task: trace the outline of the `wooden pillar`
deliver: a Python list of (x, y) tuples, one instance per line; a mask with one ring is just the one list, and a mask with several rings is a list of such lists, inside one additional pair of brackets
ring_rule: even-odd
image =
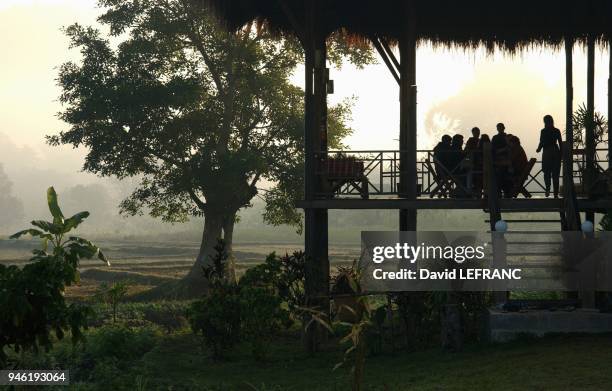
[[(572, 149), (574, 144), (573, 121), (573, 51), (574, 39), (566, 36), (565, 41), (566, 71), (566, 135), (565, 140)], [(570, 151), (570, 157), (574, 153)]]
[[(595, 56), (595, 35), (589, 34), (587, 41), (587, 116), (585, 138), (586, 168), (586, 181), (587, 191), (590, 197), (590, 195), (595, 173), (595, 147), (594, 110), (594, 102)], [(589, 212), (586, 212), (586, 219), (594, 223), (594, 212)]]
[[(313, 200), (321, 189), (321, 182), (318, 173), (326, 156), (327, 146), (327, 85), (326, 46), (325, 37), (317, 23), (317, 2), (306, 2), (304, 45), (305, 55), (305, 200)], [(305, 213), (305, 252), (307, 257), (305, 269), (305, 290), (307, 298), (307, 306), (325, 314), (329, 313), (328, 213), (327, 209), (306, 208)], [(324, 329), (312, 322), (310, 327), (306, 330), (305, 341), (307, 349), (312, 352), (316, 351), (325, 334)]]
[[(612, 39), (608, 41), (609, 59), (609, 67), (608, 90), (608, 122), (612, 117)], [(608, 164), (608, 168), (612, 170), (612, 126), (608, 125), (607, 135), (608, 139), (608, 143), (607, 147), (608, 151), (607, 158)]]
[[(414, 200), (417, 196), (417, 102), (416, 69), (416, 46), (417, 42), (416, 31), (416, 17), (414, 0), (406, 1), (404, 11), (406, 16), (402, 34), (399, 40), (400, 68), (400, 135), (399, 139), (400, 155), (400, 197)], [(401, 209), (399, 218), (401, 231), (417, 231), (417, 209)]]
[(563, 172), (562, 171), (563, 185), (563, 201), (564, 209), (561, 217), (563, 230), (580, 230), (580, 218), (574, 186), (573, 173), (574, 158), (573, 151), (574, 142), (573, 119), (573, 53), (574, 37), (565, 37), (565, 44), (566, 68), (566, 135), (562, 150)]

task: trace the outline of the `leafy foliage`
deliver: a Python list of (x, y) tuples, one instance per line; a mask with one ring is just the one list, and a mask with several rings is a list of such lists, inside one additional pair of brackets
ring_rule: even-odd
[(599, 227), (601, 231), (612, 231), (612, 211), (608, 210), (603, 216), (600, 221), (599, 223)]
[(214, 358), (222, 358), (226, 353), (229, 350), (238, 343), (240, 339), (241, 313), (241, 303), (240, 299), (239, 288), (235, 285), (226, 284), (210, 290), (208, 295), (192, 304), (189, 310), (189, 320), (194, 333), (202, 335), (204, 344), (212, 351)]
[(16, 266), (0, 265), (0, 312), (2, 316), (0, 320), (0, 364), (4, 365), (6, 360), (5, 347), (11, 347), (17, 352), (30, 349), (36, 351), (41, 348), (49, 349), (52, 345), (51, 331), (59, 339), (63, 338), (66, 329), (70, 329), (74, 342), (78, 341), (82, 336), (82, 328), (86, 327), (86, 319), (90, 311), (87, 307), (75, 303), (67, 305), (64, 299), (63, 293), (66, 286), (78, 281), (79, 277), (77, 268), (81, 259), (89, 259), (96, 257), (108, 264), (108, 261), (100, 249), (87, 240), (79, 237), (65, 236), (71, 231), (79, 226), (88, 216), (89, 212), (80, 212), (66, 219), (59, 206), (56, 191), (52, 187), (47, 190), (47, 203), (54, 221), (35, 220), (31, 224), (35, 227), (18, 232), (10, 237), (15, 239), (27, 234), (42, 239), (42, 249), (34, 250), (31, 262), (21, 269)]
[(124, 281), (120, 281), (109, 285), (105, 282), (101, 283), (94, 297), (99, 301), (107, 304), (111, 306), (112, 312), (112, 318), (114, 324), (117, 319), (117, 310), (120, 302), (124, 300), (128, 292), (128, 282)]
[(211, 289), (220, 288), (228, 281), (228, 262), (229, 256), (226, 249), (226, 245), (224, 239), (219, 239), (215, 247), (215, 254), (212, 258), (212, 264), (208, 265), (202, 267), (204, 277), (211, 285)]
[[(365, 362), (367, 353), (366, 338), (368, 331), (374, 326), (373, 319), (375, 313), (369, 304), (366, 296), (357, 296), (358, 312), (351, 308), (345, 308), (356, 313), (356, 321), (348, 324), (350, 331), (339, 341), (342, 343), (348, 343), (349, 347), (345, 351), (343, 361), (337, 364), (336, 369), (348, 362), (352, 364), (351, 369), (352, 379), (352, 390), (357, 391), (362, 389), (365, 366)], [(349, 270), (340, 273), (346, 281), (356, 295), (361, 293), (361, 286), (359, 282), (360, 277), (358, 269), (352, 268)]]
[(276, 332), (280, 330), (283, 326), (288, 327), (291, 323), (288, 312), (281, 307), (282, 299), (271, 291), (264, 288), (248, 287), (242, 287), (240, 291), (242, 314), (241, 312), (242, 323), (241, 325), (243, 338), (251, 344), (252, 352), (255, 359), (260, 360), (266, 359), (268, 354), (268, 347)]
[[(98, 20), (110, 28), (110, 38), (120, 41), (117, 48), (96, 29), (75, 24), (65, 30), (73, 48), (78, 48), (84, 57), (80, 63), (68, 62), (61, 67), (58, 80), (62, 91), (60, 100), (66, 107), (59, 117), (71, 126), (69, 130), (47, 138), (52, 145), (67, 144), (86, 147), (89, 151), (84, 166), (85, 170), (105, 176), (142, 178), (138, 187), (121, 205), (123, 213), (138, 214), (146, 210), (153, 216), (172, 222), (181, 221), (213, 211), (228, 220), (240, 209), (249, 206), (263, 179), (277, 185), (265, 198), (272, 205), (265, 217), (272, 224), (290, 223), (298, 226), (302, 222), (291, 201), (300, 196), (303, 154), (303, 91), (290, 83), (290, 77), (304, 54), (295, 38), (278, 36), (262, 28), (249, 24), (235, 33), (229, 33), (218, 27), (202, 7), (194, 7), (192, 2), (180, 0), (154, 1), (122, 0), (101, 0), (100, 4), (105, 10)], [(330, 59), (337, 64), (345, 57), (359, 64), (373, 62), (373, 56), (367, 45), (348, 45), (341, 34), (335, 34), (330, 42)], [(352, 104), (348, 101), (329, 109), (329, 145), (335, 147), (351, 130), (347, 124)]]
[(204, 268), (206, 278), (210, 285), (209, 295), (191, 305), (188, 315), (193, 331), (203, 336), (203, 342), (213, 353), (213, 357), (220, 358), (238, 342), (245, 341), (250, 343), (254, 357), (259, 360), (265, 359), (268, 353), (266, 346), (277, 330), (291, 325), (290, 310), (297, 310), (304, 300), (304, 266), (305, 258), (303, 253), (297, 252), (290, 256), (279, 257), (272, 253), (266, 259), (265, 263), (249, 269), (236, 285), (226, 278), (226, 269), (227, 257), (221, 241), (212, 265)]
[(245, 286), (265, 287), (274, 291), (282, 300), (287, 306), (291, 314), (295, 317), (301, 313), (301, 309), (305, 304), (305, 291), (304, 289), (306, 254), (298, 250), (291, 255), (287, 254), (283, 257), (279, 257), (274, 253), (269, 254), (264, 263), (248, 269), (240, 280), (240, 285)]
[[(587, 109), (585, 104), (583, 102), (573, 114), (574, 138), (574, 148), (581, 148), (585, 147), (585, 137), (587, 125), (588, 125), (590, 120)], [(593, 120), (595, 139), (595, 146), (596, 146), (606, 140), (608, 126), (608, 122), (604, 115), (598, 112), (595, 112)]]

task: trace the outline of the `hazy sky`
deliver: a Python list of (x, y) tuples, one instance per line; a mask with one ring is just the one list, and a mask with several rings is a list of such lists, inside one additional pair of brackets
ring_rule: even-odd
[[(539, 48), (511, 58), (500, 54), (487, 56), (481, 51), (450, 51), (422, 45), (419, 49), (417, 61), (419, 133), (419, 147), (431, 147), (434, 141), (442, 132), (466, 134), (475, 124), (490, 134), (496, 122), (505, 122), (508, 131), (521, 137), (529, 155), (534, 156), (535, 143), (543, 114), (550, 113), (555, 117), (559, 128), (564, 128), (564, 53)], [(44, 145), (43, 136), (66, 127), (54, 117), (60, 108), (57, 98), (59, 91), (55, 83), (57, 68), (64, 61), (76, 58), (75, 53), (68, 50), (67, 42), (60, 29), (74, 22), (92, 24), (99, 13), (93, 0), (0, 0), (0, 125), (0, 129), (15, 145), (9, 148), (22, 147), (46, 163), (51, 170), (76, 174), (82, 163), (82, 153), (68, 148), (50, 148)], [(348, 65), (339, 70), (332, 70), (331, 77), (335, 80), (336, 94), (330, 97), (332, 103), (350, 95), (358, 98), (354, 111), (353, 125), (355, 132), (347, 142), (353, 149), (396, 149), (399, 117), (398, 86), (382, 63), (359, 71)], [(605, 113), (607, 93), (607, 54), (598, 50), (596, 60), (596, 107)], [(577, 105), (585, 99), (586, 64), (583, 47), (575, 49), (575, 101)], [(0, 159), (11, 173), (18, 172), (17, 163), (0, 154)], [(92, 177), (78, 174), (83, 181), (91, 181)], [(302, 74), (297, 72), (295, 81), (301, 84)], [(23, 158), (23, 152), (13, 158)]]

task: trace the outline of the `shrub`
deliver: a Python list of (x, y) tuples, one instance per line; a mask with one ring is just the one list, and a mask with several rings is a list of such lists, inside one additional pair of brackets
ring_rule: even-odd
[(151, 303), (150, 305), (144, 306), (143, 311), (145, 320), (163, 327), (167, 333), (184, 328), (187, 324), (186, 316), (187, 308), (183, 303), (163, 302), (161, 303)]
[(252, 352), (255, 359), (260, 360), (266, 359), (268, 354), (267, 348), (271, 339), (275, 333), (284, 326), (286, 327), (290, 325), (290, 321), (288, 312), (281, 308), (282, 299), (269, 289), (253, 287), (243, 287), (240, 292), (242, 312), (242, 332), (244, 337), (251, 345)]
[(258, 359), (263, 359), (268, 354), (264, 346), (278, 329), (284, 326), (288, 327), (291, 323), (288, 310), (283, 309), (284, 302), (289, 309), (297, 312), (304, 302), (304, 270), (305, 258), (303, 253), (295, 253), (291, 256), (278, 257), (273, 253), (267, 257), (265, 263), (248, 270), (238, 284), (232, 283), (227, 277), (225, 272), (227, 259), (222, 241), (216, 246), (217, 254), (213, 259), (212, 265), (204, 268), (204, 276), (208, 280), (210, 288), (207, 296), (191, 305), (188, 315), (192, 330), (203, 337), (204, 345), (211, 349), (215, 358), (223, 357), (225, 353), (242, 339), (248, 341), (251, 345), (254, 356)]
[(86, 346), (86, 352), (95, 360), (106, 358), (113, 358), (119, 361), (128, 361), (140, 358), (154, 347), (161, 334), (158, 328), (154, 327), (131, 327), (120, 324), (106, 325), (94, 330), (88, 334), (88, 338)]
[(0, 349), (0, 365), (5, 366), (7, 358), (5, 348), (10, 346), (17, 352), (24, 350), (38, 351), (40, 347), (50, 349), (52, 345), (52, 331), (58, 339), (62, 339), (67, 328), (71, 331), (74, 343), (82, 337), (82, 329), (86, 327), (86, 320), (91, 311), (88, 307), (78, 304), (66, 304), (63, 293), (66, 286), (78, 281), (78, 273), (77, 268), (81, 259), (89, 259), (96, 256), (103, 261), (108, 262), (98, 247), (86, 240), (78, 237), (65, 237), (69, 232), (76, 228), (89, 216), (89, 212), (80, 212), (69, 218), (65, 218), (59, 206), (56, 191), (52, 187), (47, 190), (47, 200), (49, 209), (53, 218), (52, 222), (39, 220), (30, 222), (35, 227), (14, 234), (11, 238), (18, 238), (27, 234), (42, 239), (42, 249), (34, 250), (31, 262), (22, 268), (0, 265)]
[(116, 282), (109, 286), (106, 282), (101, 283), (95, 295), (95, 299), (100, 302), (110, 305), (112, 311), (112, 315), (113, 323), (115, 323), (117, 319), (117, 309), (120, 302), (123, 301), (128, 292), (128, 284), (125, 280), (120, 282)]
[(240, 323), (241, 319), (240, 312), (241, 307), (240, 302), (239, 289), (236, 285), (227, 285), (210, 290), (207, 296), (200, 300), (193, 302), (189, 310), (188, 315), (192, 330), (197, 334), (201, 334), (205, 345), (212, 350), (214, 358), (222, 358), (229, 349), (230, 349), (238, 342), (240, 334)]
[(303, 252), (295, 252), (291, 255), (287, 254), (282, 257), (278, 257), (275, 253), (271, 253), (266, 259), (264, 263), (247, 270), (245, 274), (240, 280), (240, 285), (250, 287), (262, 287), (273, 289), (287, 306), (291, 314), (296, 317), (301, 314), (301, 310), (305, 304), (305, 292), (304, 288), (305, 278), (305, 269), (306, 257)]

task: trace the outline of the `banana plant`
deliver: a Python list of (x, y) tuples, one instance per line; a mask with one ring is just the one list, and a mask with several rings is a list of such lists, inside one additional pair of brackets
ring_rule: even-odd
[(40, 347), (48, 349), (52, 346), (51, 332), (54, 331), (57, 338), (62, 339), (66, 330), (71, 331), (73, 343), (82, 338), (82, 329), (87, 328), (87, 319), (91, 312), (90, 308), (80, 303), (66, 303), (64, 296), (65, 287), (79, 281), (78, 266), (81, 259), (97, 258), (109, 265), (108, 260), (98, 247), (87, 240), (76, 236), (70, 236), (69, 233), (76, 228), (89, 216), (89, 212), (80, 212), (66, 219), (59, 206), (56, 191), (52, 187), (47, 190), (47, 200), (53, 221), (36, 220), (31, 222), (34, 228), (23, 230), (10, 237), (15, 239), (28, 235), (42, 239), (42, 248), (33, 250), (33, 255), (29, 263), (22, 267), (0, 264), (0, 347), (0, 368), (5, 367), (8, 357), (4, 349), (10, 348), (14, 351), (31, 350), (37, 351)]
[[(47, 191), (47, 199), (48, 207), (54, 221), (35, 220), (30, 223), (35, 227), (18, 232), (9, 237), (12, 239), (17, 239), (25, 235), (29, 235), (42, 239), (42, 249), (33, 251), (35, 255), (39, 256), (56, 255), (64, 255), (69, 262), (75, 267), (78, 265), (78, 261), (83, 258), (88, 259), (96, 257), (105, 263), (110, 267), (110, 263), (101, 250), (90, 241), (76, 236), (68, 236), (69, 232), (77, 228), (91, 213), (85, 211), (79, 212), (68, 218), (65, 218), (59, 205), (57, 193), (52, 186)], [(52, 248), (52, 252), (48, 254), (50, 244)]]

